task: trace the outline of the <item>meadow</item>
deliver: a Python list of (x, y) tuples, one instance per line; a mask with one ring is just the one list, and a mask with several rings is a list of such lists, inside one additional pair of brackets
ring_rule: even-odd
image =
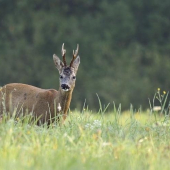
[[(79, 111), (70, 112), (65, 124), (60, 126), (54, 124), (49, 127), (45, 126), (36, 126), (38, 125), (28, 123), (28, 119), (22, 117), (15, 119), (11, 118), (5, 120), (1, 120), (0, 127), (0, 170), (7, 170), (11, 169), (16, 170), (30, 170), (34, 169), (47, 170), (61, 169), (68, 170), (85, 170), (104, 169), (111, 170), (115, 169), (122, 170), (128, 169), (133, 170), (142, 170), (147, 169), (152, 170), (161, 169), (168, 170), (170, 166), (170, 131), (169, 110), (165, 106), (166, 94), (161, 95), (158, 91), (154, 97), (153, 101), (150, 102), (151, 108), (144, 112), (140, 109), (135, 111), (131, 105), (129, 111), (123, 112), (121, 110), (121, 104), (116, 107), (113, 103), (113, 110), (108, 113), (106, 111), (107, 108), (103, 108), (99, 99), (100, 108), (98, 113), (94, 113), (87, 108), (89, 107), (84, 107), (81, 112)], [(155, 100), (160, 100), (161, 98), (162, 110), (158, 112), (152, 109)]]

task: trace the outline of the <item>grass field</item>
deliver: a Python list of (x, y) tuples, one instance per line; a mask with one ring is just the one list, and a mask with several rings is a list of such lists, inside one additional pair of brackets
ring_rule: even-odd
[(166, 98), (165, 94), (161, 96), (158, 90), (158, 93), (154, 97), (151, 109), (155, 99), (159, 100), (163, 110), (161, 110), (162, 114), (153, 111), (152, 109), (143, 113), (142, 111), (133, 111), (132, 105), (129, 111), (122, 113), (120, 107), (114, 107), (113, 111), (106, 114), (104, 109), (102, 107), (100, 100), (99, 101), (100, 108), (98, 113), (93, 113), (87, 109), (83, 109), (81, 113), (76, 111), (70, 113), (64, 125), (61, 126), (53, 125), (49, 127), (32, 125), (27, 122), (27, 118), (20, 120), (23, 118), (11, 119), (13, 118), (0, 122), (0, 170), (34, 170), (52, 170), (56, 169), (73, 170), (106, 170), (117, 170), (141, 170), (147, 169), (152, 170), (161, 169), (166, 170), (170, 170), (170, 123), (168, 109), (166, 110), (164, 105)]
[(170, 169), (170, 135), (169, 116), (160, 116), (149, 112), (145, 113), (136, 112), (138, 113), (128, 112), (122, 113), (117, 110), (109, 114), (92, 114), (91, 112), (84, 110), (81, 114), (77, 112), (71, 113), (63, 126), (39, 127), (35, 125), (30, 125), (26, 122), (24, 123), (19, 119), (16, 121), (12, 119), (9, 120), (0, 124), (0, 169), (7, 170), (11, 169), (15, 170), (38, 169), (42, 170), (67, 169), (86, 169), (90, 170), (97, 169), (142, 169)]

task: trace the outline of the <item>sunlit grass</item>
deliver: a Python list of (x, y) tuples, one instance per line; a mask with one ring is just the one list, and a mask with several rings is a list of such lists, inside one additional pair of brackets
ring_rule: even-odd
[(151, 115), (149, 112), (141, 113), (137, 112), (132, 114), (131, 111), (123, 113), (114, 112), (107, 114), (93, 114), (87, 110), (82, 113), (76, 112), (76, 111), (69, 115), (68, 118), (63, 126), (50, 126), (49, 128), (41, 126), (31, 125), (18, 119), (18, 120), (11, 119), (6, 122), (2, 122), (0, 125), (0, 169), (11, 169), (15, 170), (26, 169), (159, 169), (163, 166), (163, 169), (169, 169), (170, 163), (169, 164), (170, 154), (170, 134), (169, 119), (164, 116), (157, 114), (157, 121), (156, 123), (154, 114)]
[[(84, 106), (81, 112), (77, 111), (71, 112), (66, 120), (64, 125), (59, 125), (53, 124), (49, 126), (38, 126), (33, 122), (30, 123), (30, 118), (29, 116), (13, 118), (5, 117), (0, 120), (0, 170), (17, 170), (38, 169), (42, 170), (67, 169), (71, 170), (80, 169), (104, 169), (111, 170), (115, 169), (122, 170), (126, 169), (131, 170), (142, 169), (161, 169), (168, 170), (170, 166), (170, 130), (169, 109), (165, 107), (165, 105), (168, 93), (161, 93), (159, 88), (150, 104), (150, 108), (146, 111), (134, 110), (131, 104), (129, 111), (123, 112), (121, 110), (121, 104), (117, 107), (113, 104), (113, 110), (106, 114), (107, 107), (110, 105), (103, 107), (99, 97), (99, 110), (96, 114)], [(154, 110), (154, 100), (158, 99), (160, 103), (161, 108), (158, 112)]]

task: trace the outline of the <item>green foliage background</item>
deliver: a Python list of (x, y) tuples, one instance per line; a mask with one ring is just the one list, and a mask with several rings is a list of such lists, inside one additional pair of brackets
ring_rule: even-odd
[(170, 56), (170, 1), (166, 0), (162, 1), (158, 0), (98, 0), (48, 0), (0, 0), (0, 86), (13, 82), (18, 82), (30, 84), (43, 88), (58, 88), (58, 73), (53, 63), (52, 56), (54, 52), (61, 57), (61, 46), (64, 41), (67, 52), (67, 60), (70, 61), (72, 56), (72, 49), (76, 48), (77, 43), (81, 44), (79, 52), (81, 59), (81, 64), (78, 72), (76, 86), (73, 97), (72, 104), (72, 108), (81, 108), (86, 98), (87, 103), (91, 109), (98, 108), (98, 101), (96, 95), (98, 93), (103, 103), (108, 103), (114, 101), (117, 103), (122, 103), (123, 108), (128, 109), (131, 102), (137, 109), (141, 104), (143, 108), (149, 107), (148, 98), (152, 97), (155, 89), (159, 87), (166, 91), (169, 90), (170, 79), (168, 75), (170, 70), (169, 60)]

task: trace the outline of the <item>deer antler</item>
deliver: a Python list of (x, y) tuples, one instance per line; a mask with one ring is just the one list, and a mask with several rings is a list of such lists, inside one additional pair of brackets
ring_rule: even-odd
[(63, 43), (61, 52), (63, 59), (64, 66), (68, 65), (66, 63), (65, 55), (66, 53), (66, 49), (64, 49), (64, 43)]
[(77, 49), (74, 51), (73, 49), (73, 57), (71, 61), (70, 66), (71, 67), (78, 54), (79, 46), (79, 44), (77, 44)]

